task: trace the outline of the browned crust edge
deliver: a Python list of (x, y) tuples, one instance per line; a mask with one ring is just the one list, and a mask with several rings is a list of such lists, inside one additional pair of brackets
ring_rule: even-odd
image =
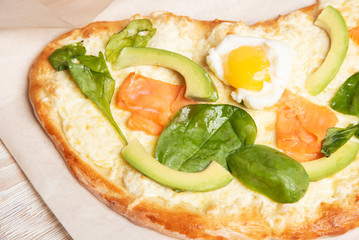
[[(63, 35), (49, 44), (39, 55), (32, 66), (29, 75), (29, 96), (37, 118), (63, 156), (71, 172), (79, 181), (84, 186), (109, 207), (127, 218), (136, 224), (147, 227), (168, 235), (179, 238), (208, 239), (218, 240), (227, 239), (260, 239), (271, 237), (286, 239), (310, 239), (325, 236), (342, 234), (359, 225), (359, 195), (355, 194), (343, 205), (335, 203), (331, 204), (322, 204), (320, 217), (313, 221), (304, 223), (299, 226), (288, 226), (282, 233), (274, 234), (255, 213), (246, 212), (241, 216), (219, 216), (205, 215), (181, 206), (168, 208), (150, 199), (143, 201), (136, 201), (135, 197), (131, 195), (122, 188), (113, 184), (103, 177), (82, 160), (79, 155), (67, 141), (62, 131), (61, 125), (58, 121), (57, 113), (52, 110), (51, 103), (44, 100), (53, 91), (51, 83), (51, 76), (55, 71), (48, 62), (47, 58), (54, 50), (61, 46), (60, 42), (65, 39), (86, 38), (101, 33), (111, 34), (120, 31), (128, 24), (128, 20), (113, 22), (97, 22), (80, 29), (76, 29)], [(210, 30), (223, 21), (217, 20), (211, 22), (195, 20), (185, 17), (190, 21)], [(280, 15), (277, 19), (269, 20), (252, 26), (266, 26), (273, 29), (281, 17)], [(302, 9), (302, 11), (313, 16), (317, 11), (317, 4)], [(170, 13), (166, 13), (166, 17), (178, 17)]]
[[(269, 31), (274, 28), (276, 28), (279, 21), (287, 15), (278, 15), (278, 17), (271, 19), (263, 21), (258, 22), (250, 26), (253, 27), (264, 27), (268, 28), (268, 32)], [(318, 2), (314, 4), (300, 9), (297, 11), (300, 11), (310, 16), (314, 19), (319, 15), (319, 4)]]

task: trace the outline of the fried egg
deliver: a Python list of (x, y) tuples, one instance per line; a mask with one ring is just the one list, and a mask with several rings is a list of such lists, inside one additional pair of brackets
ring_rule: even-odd
[(278, 41), (261, 38), (237, 36), (235, 35), (229, 35), (216, 47), (210, 49), (207, 58), (207, 62), (210, 68), (216, 75), (220, 79), (226, 84), (230, 85), (236, 89), (231, 95), (233, 99), (239, 103), (243, 101), (246, 107), (257, 109), (261, 109), (272, 106), (278, 101), (287, 85), (290, 78), (295, 52), (292, 48)]

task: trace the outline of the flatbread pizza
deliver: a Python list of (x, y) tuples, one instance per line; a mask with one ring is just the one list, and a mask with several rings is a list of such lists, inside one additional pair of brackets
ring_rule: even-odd
[(95, 22), (67, 33), (47, 45), (34, 62), (29, 73), (29, 95), (37, 118), (64, 158), (70, 170), (79, 182), (109, 207), (134, 223), (180, 239), (309, 239), (342, 234), (359, 225), (359, 163), (357, 155), (359, 148), (359, 101), (357, 97), (359, 92), (359, 3), (355, 0), (323, 0), (316, 4), (277, 18), (249, 26), (242, 22), (214, 21), (202, 21), (166, 12), (155, 12), (148, 16), (135, 15), (129, 19), (112, 22)]

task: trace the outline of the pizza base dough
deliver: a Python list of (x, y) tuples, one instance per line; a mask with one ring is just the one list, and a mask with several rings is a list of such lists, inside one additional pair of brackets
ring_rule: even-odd
[[(299, 224), (287, 222), (284, 228), (277, 229), (268, 225), (263, 219), (257, 208), (248, 209), (244, 208), (234, 214), (210, 212), (205, 213), (188, 204), (173, 204), (159, 197), (139, 197), (127, 190), (122, 183), (117, 183), (109, 179), (107, 171), (86, 160), (70, 143), (64, 131), (62, 120), (52, 98), (56, 94), (56, 72), (47, 60), (51, 53), (67, 42), (76, 42), (83, 39), (90, 39), (97, 35), (108, 39), (111, 34), (119, 32), (128, 24), (129, 20), (113, 22), (94, 22), (83, 28), (74, 30), (64, 35), (47, 45), (37, 58), (31, 68), (29, 76), (29, 94), (36, 116), (64, 158), (71, 172), (79, 181), (84, 186), (100, 200), (116, 212), (124, 216), (134, 223), (180, 239), (264, 239), (268, 238), (291, 239), (309, 239), (324, 236), (342, 234), (359, 225), (359, 198), (358, 191), (353, 192), (342, 199), (329, 203), (323, 203), (319, 205), (316, 216), (306, 216), (304, 221)], [(191, 25), (193, 33), (192, 38), (207, 36), (217, 26), (223, 22), (218, 20), (212, 21), (200, 21), (181, 16), (177, 16), (171, 13), (162, 12), (152, 14), (148, 18), (156, 22), (159, 18), (163, 22), (169, 22), (178, 21), (180, 24), (184, 22)], [(263, 27), (268, 31), (273, 31), (282, 17), (256, 24), (252, 27)], [(314, 19), (318, 15), (318, 4), (299, 10)], [(204, 65), (204, 60), (199, 64)]]

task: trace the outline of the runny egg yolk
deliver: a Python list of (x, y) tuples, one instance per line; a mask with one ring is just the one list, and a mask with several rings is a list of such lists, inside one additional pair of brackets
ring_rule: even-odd
[(245, 89), (251, 91), (260, 91), (263, 87), (263, 81), (271, 82), (269, 67), (270, 67), (270, 62), (265, 51), (262, 47), (258, 46), (240, 46), (229, 53), (225, 61), (223, 61), (224, 78), (229, 84), (236, 88), (240, 88)]

